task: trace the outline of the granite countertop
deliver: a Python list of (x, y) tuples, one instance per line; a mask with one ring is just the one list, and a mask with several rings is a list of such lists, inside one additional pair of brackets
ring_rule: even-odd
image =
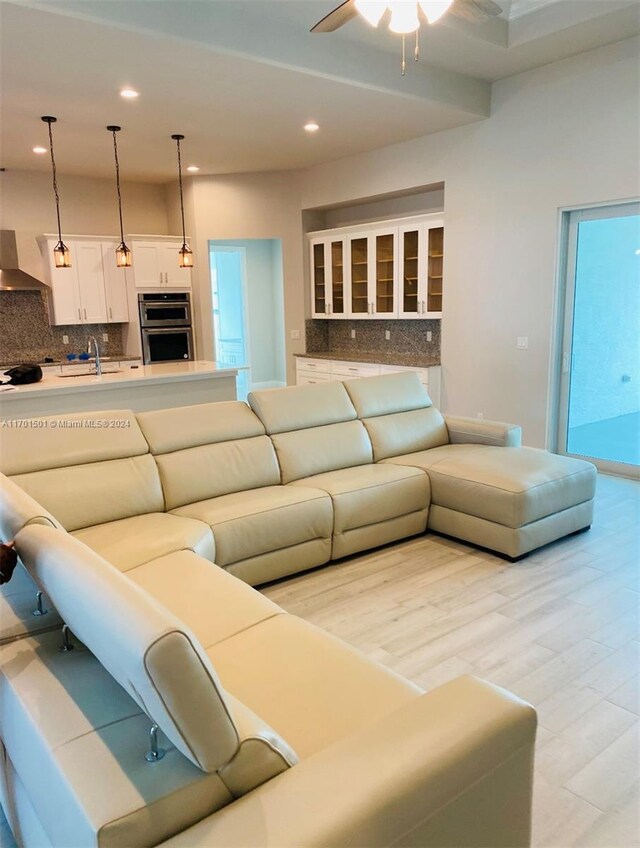
[(294, 354), (294, 357), (368, 363), (425, 368), (437, 366), (441, 364), (439, 356), (429, 354), (381, 352), (347, 351), (333, 350), (333, 351), (298, 353)]
[[(91, 356), (89, 360), (82, 360), (76, 359), (70, 361), (66, 359), (62, 360), (55, 360), (51, 362), (45, 362), (40, 360), (36, 360), (38, 364), (44, 367), (67, 365), (86, 365), (94, 360)], [(141, 356), (116, 355), (102, 356), (101, 361), (105, 362), (122, 361), (120, 362), (141, 360)], [(0, 362), (0, 370), (13, 367), (24, 362), (33, 362), (33, 359), (25, 358), (18, 360), (14, 359), (10, 361), (6, 361)]]

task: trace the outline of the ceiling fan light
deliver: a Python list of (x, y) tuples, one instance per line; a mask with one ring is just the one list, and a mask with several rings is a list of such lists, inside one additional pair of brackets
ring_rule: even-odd
[(454, 0), (419, 0), (419, 4), (429, 24), (434, 24), (449, 10)]
[(361, 16), (372, 26), (377, 27), (387, 8), (387, 3), (382, 0), (355, 0), (355, 7)]
[(391, 11), (391, 17), (389, 25), (390, 31), (399, 34), (406, 34), (414, 32), (419, 29), (420, 23), (417, 9), (418, 9), (416, 0), (391, 0), (386, 4)]

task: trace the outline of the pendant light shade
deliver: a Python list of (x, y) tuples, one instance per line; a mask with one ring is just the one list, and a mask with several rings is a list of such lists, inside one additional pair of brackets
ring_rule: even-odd
[(184, 268), (192, 268), (194, 264), (193, 257), (193, 253), (186, 242), (185, 220), (184, 211), (182, 175), (181, 153), (180, 142), (184, 139), (184, 135), (178, 134), (174, 134), (170, 137), (176, 141), (178, 166), (179, 188), (182, 228), (183, 244), (178, 252), (179, 258), (179, 267)]
[(58, 241), (53, 250), (54, 262), (56, 268), (70, 268), (72, 265), (71, 254), (69, 249), (62, 240), (59, 195), (57, 181), (57, 175), (53, 144), (52, 129), (52, 124), (58, 121), (56, 117), (48, 116), (44, 116), (40, 119), (48, 125), (48, 129), (52, 170), (52, 180), (56, 209), (58, 233)]
[(122, 130), (120, 126), (110, 125), (106, 129), (112, 134), (113, 140), (115, 167), (118, 207), (120, 230), (121, 241), (116, 250), (116, 266), (119, 268), (126, 268), (132, 266), (132, 253), (126, 244), (124, 240), (122, 209), (122, 203), (120, 183), (120, 171), (117, 144), (117, 133)]

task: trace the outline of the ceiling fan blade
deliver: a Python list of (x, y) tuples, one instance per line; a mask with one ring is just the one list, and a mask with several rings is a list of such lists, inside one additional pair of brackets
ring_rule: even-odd
[(476, 23), (485, 22), (491, 17), (501, 14), (502, 8), (492, 0), (456, 0), (451, 9), (451, 13), (460, 18), (469, 22)]
[(355, 6), (354, 0), (346, 0), (342, 3), (317, 23), (311, 30), (312, 33), (320, 33), (333, 32), (357, 16), (358, 12)]

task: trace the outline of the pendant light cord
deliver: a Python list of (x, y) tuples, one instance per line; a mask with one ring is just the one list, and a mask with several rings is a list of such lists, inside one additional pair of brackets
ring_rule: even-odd
[(60, 243), (62, 241), (60, 212), (59, 205), (59, 195), (57, 183), (57, 174), (54, 153), (52, 130), (52, 122), (47, 120), (50, 146), (50, 152), (52, 167), (52, 178), (54, 195), (55, 199), (57, 219), (59, 239)]
[(186, 234), (184, 210), (183, 193), (182, 172), (181, 157), (180, 138), (176, 138), (177, 149), (179, 184), (181, 214), (183, 237), (183, 244), (186, 244)]
[(114, 152), (116, 176), (116, 183), (118, 203), (119, 216), (121, 239), (121, 243), (124, 244), (124, 236), (122, 210), (122, 201), (120, 183), (120, 170), (117, 145), (116, 132), (114, 129), (112, 132), (113, 138)]

